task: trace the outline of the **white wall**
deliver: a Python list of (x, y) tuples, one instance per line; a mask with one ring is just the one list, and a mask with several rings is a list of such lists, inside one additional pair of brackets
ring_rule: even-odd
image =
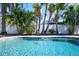
[[(68, 33), (67, 31), (67, 27), (64, 25), (58, 25), (58, 32), (61, 33), (65, 33), (63, 34)], [(49, 25), (49, 29), (53, 29), (56, 30), (56, 25), (54, 23), (53, 25)], [(41, 26), (40, 33), (42, 30), (42, 24)], [(45, 30), (47, 26), (48, 25), (45, 25)]]
[(18, 33), (17, 30), (16, 25), (12, 26), (7, 26), (6, 30), (8, 34), (17, 34)]
[[(8, 34), (17, 34), (17, 29), (15, 25), (13, 26), (7, 26), (6, 30)], [(58, 25), (58, 32), (63, 34), (68, 33), (67, 28), (65, 25)], [(79, 34), (79, 26), (77, 26), (75, 31), (74, 34)], [(55, 30), (55, 25), (51, 25), (50, 24), (49, 29), (51, 28)], [(0, 34), (2, 30), (1, 20), (0, 23)], [(42, 26), (41, 24), (40, 33), (42, 30)], [(45, 29), (46, 27), (48, 25), (45, 25)]]

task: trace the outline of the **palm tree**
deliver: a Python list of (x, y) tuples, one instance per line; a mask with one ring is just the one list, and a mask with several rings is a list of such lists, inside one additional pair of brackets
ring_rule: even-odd
[(2, 3), (2, 34), (7, 34), (6, 29), (6, 3)]
[[(39, 17), (39, 26), (38, 31), (40, 34), (40, 31), (41, 19), (42, 18), (41, 13)], [(40, 13), (43, 12), (42, 11), (42, 8), (43, 4), (42, 2), (39, 6), (41, 9), (38, 10), (41, 10)]]
[(56, 12), (54, 20), (56, 25), (56, 34), (58, 34), (58, 25), (59, 13), (61, 9), (62, 11), (65, 7), (63, 6), (66, 4), (62, 3), (57, 3), (55, 6)]
[(55, 18), (54, 19), (56, 26), (56, 34), (58, 34), (58, 23), (59, 15), (57, 14), (55, 14)]
[(46, 33), (49, 27), (49, 23), (51, 19), (52, 14), (55, 10), (55, 5), (54, 4), (50, 4), (48, 9), (50, 14), (49, 16), (48, 23), (46, 29), (44, 33)]
[(46, 6), (45, 9), (44, 19), (42, 28), (42, 32), (40, 33), (44, 33), (45, 25), (45, 21), (47, 13), (47, 11), (48, 3), (43, 4)]
[[(36, 34), (39, 33), (40, 27), (40, 22), (41, 10), (41, 6), (38, 4), (33, 4), (34, 12), (35, 17), (36, 21)], [(39, 29), (38, 26), (38, 20), (39, 22)]]
[(13, 2), (12, 4), (4, 3), (2, 3), (2, 34), (7, 34), (6, 29), (6, 15), (7, 11), (6, 9), (8, 6), (10, 10), (11, 9), (13, 9), (9, 7), (11, 7), (12, 6), (13, 7)]

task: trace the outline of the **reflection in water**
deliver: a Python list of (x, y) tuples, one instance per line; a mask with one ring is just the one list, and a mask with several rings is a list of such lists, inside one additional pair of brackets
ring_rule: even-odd
[[(49, 40), (59, 42), (59, 41), (62, 42), (68, 42), (77, 46), (79, 46), (79, 39), (75, 38), (69, 38), (69, 40), (66, 39), (68, 38), (51, 38), (53, 37), (47, 38), (35, 38), (31, 37), (33, 38), (28, 38), (26, 39), (26, 37), (21, 38), (24, 40), (25, 40), (31, 41), (29, 40), (38, 41), (51, 41)], [(39, 43), (34, 43), (37, 44)]]
[(79, 46), (79, 40), (68, 40), (67, 42), (74, 44), (77, 46)]

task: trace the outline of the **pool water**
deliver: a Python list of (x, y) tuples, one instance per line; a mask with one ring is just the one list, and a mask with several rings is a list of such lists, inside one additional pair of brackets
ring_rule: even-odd
[(68, 38), (11, 38), (13, 39), (8, 39), (4, 41), (0, 41), (0, 56), (79, 56), (79, 43), (78, 39), (71, 40)]

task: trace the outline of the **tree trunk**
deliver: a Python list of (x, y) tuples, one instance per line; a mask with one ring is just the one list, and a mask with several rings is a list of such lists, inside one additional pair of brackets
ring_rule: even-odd
[(50, 19), (51, 19), (52, 13), (50, 13), (48, 22), (47, 27), (44, 33), (46, 33), (48, 31)]
[(38, 20), (36, 16), (35, 15), (36, 27), (36, 31), (35, 31), (37, 35), (38, 31)]
[(56, 21), (56, 34), (58, 34), (58, 21)]
[(46, 6), (44, 18), (42, 30), (41, 34), (42, 33), (44, 33), (45, 26), (45, 22), (47, 11), (47, 4)]
[(6, 3), (2, 3), (2, 34), (7, 34), (6, 29)]
[(59, 19), (58, 15), (59, 11), (57, 9), (57, 15), (55, 20), (56, 20), (55, 24), (56, 22), (56, 34), (58, 34), (58, 19)]
[[(40, 35), (40, 31), (41, 19), (41, 13), (39, 16), (39, 25), (38, 32)], [(41, 6), (42, 9), (42, 5), (44, 4), (39, 5)]]
[(39, 26), (38, 31), (40, 34), (40, 26), (41, 20), (41, 16), (39, 16)]

